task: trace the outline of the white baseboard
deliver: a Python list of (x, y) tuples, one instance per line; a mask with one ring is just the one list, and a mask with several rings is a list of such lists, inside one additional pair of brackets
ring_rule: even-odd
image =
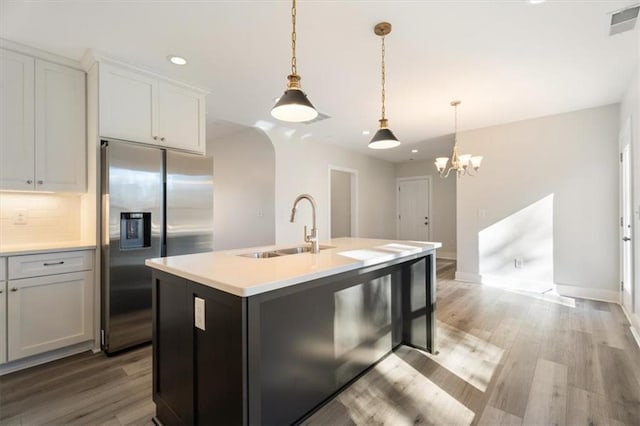
[(640, 348), (640, 336), (635, 327), (631, 326), (630, 329), (631, 332), (638, 347)]
[(619, 303), (620, 295), (618, 291), (612, 290), (594, 288), (560, 284), (556, 284), (555, 286), (557, 293), (563, 296), (573, 297), (615, 303)]
[(485, 285), (500, 288), (505, 288), (513, 290), (519, 290), (538, 293), (542, 293), (554, 289), (554, 284), (550, 282), (536, 280), (524, 279), (516, 277), (507, 277), (491, 275), (482, 275), (482, 284)]
[(455, 280), (458, 281), (474, 283), (478, 283), (478, 284), (482, 283), (482, 276), (478, 274), (459, 271), (456, 271), (455, 276)]
[(0, 365), (0, 376), (31, 367), (57, 360), (65, 357), (92, 350), (94, 346), (93, 340), (77, 344), (64, 348), (44, 353), (13, 361)]
[(455, 280), (465, 282), (475, 283), (497, 287), (523, 290), (527, 291), (542, 292), (549, 289), (555, 289), (558, 294), (563, 296), (595, 300), (615, 303), (619, 303), (619, 292), (614, 290), (601, 289), (560, 284), (531, 280), (526, 280), (510, 277), (504, 277), (488, 275), (483, 275), (461, 271), (456, 271), (455, 276)]
[(437, 249), (436, 254), (437, 259), (450, 260), (456, 260), (457, 258), (456, 256), (456, 252), (447, 252), (438, 250)]
[(630, 330), (639, 348), (640, 348), (640, 334), (638, 331), (640, 328), (640, 319), (638, 316), (628, 312), (624, 306), (624, 305), (620, 304), (622, 310), (630, 324)]

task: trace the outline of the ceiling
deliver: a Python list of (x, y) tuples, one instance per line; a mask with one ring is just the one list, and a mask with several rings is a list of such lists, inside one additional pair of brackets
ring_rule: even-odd
[[(283, 124), (301, 135), (321, 143), (331, 143), (391, 161), (417, 160), (450, 153), (453, 111), (448, 102), (460, 98), (459, 129), (466, 130), (619, 102), (637, 63), (638, 30), (608, 37), (609, 13), (635, 1), (572, 1), (550, 0), (534, 6), (525, 0), (497, 1), (478, 0), (420, 1), (399, 0), (341, 1), (298, 0), (298, 71), (302, 78), (302, 86), (317, 109), (332, 118), (312, 124)], [(265, 126), (280, 125), (268, 114), (275, 98), (283, 93), (290, 68), (290, 1), (176, 1), (159, 0), (107, 1), (27, 1), (0, 0), (0, 37), (77, 59), (90, 47), (120, 60), (211, 90), (207, 101), (209, 128), (225, 127), (225, 122)], [(363, 130), (375, 132), (380, 113), (380, 40), (373, 32), (374, 24), (388, 20), (394, 28), (386, 40), (387, 80), (387, 113), (390, 127), (404, 144), (392, 150), (374, 151), (366, 147), (371, 136), (362, 135)], [(190, 63), (182, 68), (169, 63), (166, 58), (170, 53), (186, 57)]]

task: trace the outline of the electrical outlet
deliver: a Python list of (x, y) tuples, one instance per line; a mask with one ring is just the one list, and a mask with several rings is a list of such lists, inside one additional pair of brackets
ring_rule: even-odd
[(520, 269), (524, 268), (524, 259), (522, 258), (515, 258), (514, 261), (514, 267)]
[(13, 223), (16, 225), (26, 225), (28, 222), (28, 210), (26, 209), (16, 209), (14, 210)]
[(194, 299), (194, 317), (195, 327), (205, 331), (205, 300), (196, 296)]

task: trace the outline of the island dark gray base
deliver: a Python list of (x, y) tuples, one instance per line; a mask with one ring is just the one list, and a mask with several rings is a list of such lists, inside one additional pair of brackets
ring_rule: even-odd
[[(347, 272), (244, 298), (232, 295), (179, 277), (153, 270), (153, 398), (156, 405), (156, 419), (163, 424), (244, 425), (279, 425), (296, 423), (317, 409), (343, 388), (401, 344), (411, 345), (431, 352), (435, 352), (435, 254), (430, 254)], [(206, 332), (194, 327), (194, 297), (204, 298), (206, 309)]]

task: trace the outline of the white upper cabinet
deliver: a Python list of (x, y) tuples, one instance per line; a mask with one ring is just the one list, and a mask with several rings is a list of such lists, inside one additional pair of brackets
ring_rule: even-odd
[(10, 51), (0, 49), (1, 74), (0, 98), (1, 102), (0, 119), (1, 138), (0, 143), (0, 190), (80, 192), (86, 192), (85, 74), (81, 71)]
[(199, 152), (205, 152), (205, 98), (203, 94), (164, 82), (160, 82), (159, 89), (158, 127), (163, 143), (170, 147)]
[(100, 136), (150, 144), (201, 153), (205, 152), (205, 93), (177, 83), (163, 79), (151, 74), (102, 61), (99, 66)]
[(17, 190), (29, 190), (34, 189), (34, 114), (34, 74), (35, 62), (34, 58), (5, 50), (0, 50), (0, 189)]
[(55, 191), (82, 192), (86, 191), (86, 159), (85, 100), (85, 72), (36, 59), (35, 87), (36, 124), (35, 131), (35, 172), (36, 190)]
[(157, 79), (105, 63), (101, 63), (99, 68), (100, 78), (100, 136), (146, 143), (154, 143), (154, 136), (157, 140), (157, 110), (158, 84)]

